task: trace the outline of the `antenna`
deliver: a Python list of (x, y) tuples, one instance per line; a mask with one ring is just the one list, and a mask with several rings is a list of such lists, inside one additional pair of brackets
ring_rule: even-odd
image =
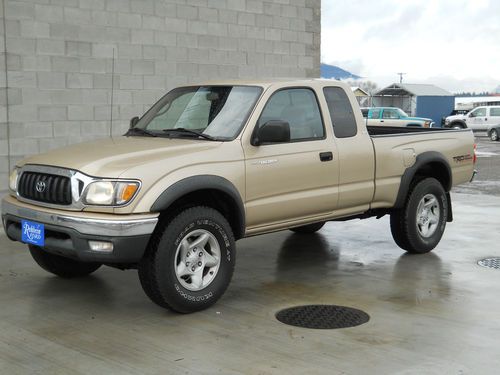
[(115, 48), (113, 47), (112, 63), (111, 82), (111, 90), (110, 109), (110, 138), (112, 138), (113, 132), (113, 110), (114, 90), (114, 75), (115, 55)]
[(398, 76), (399, 74), (400, 78), (399, 83), (401, 84), (403, 81), (403, 76), (407, 74), (408, 73), (399, 72), (401, 73), (397, 73)]

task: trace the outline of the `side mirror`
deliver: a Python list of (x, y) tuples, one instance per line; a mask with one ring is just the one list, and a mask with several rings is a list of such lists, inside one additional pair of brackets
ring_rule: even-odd
[(475, 117), (475, 113), (472, 112), (468, 114), (468, 117), (472, 118)]
[(129, 126), (129, 128), (131, 128), (135, 127), (135, 126), (139, 121), (139, 117), (135, 116), (136, 117), (131, 118)]
[(290, 127), (288, 122), (280, 120), (270, 120), (259, 127), (255, 133), (251, 143), (252, 145), (257, 146), (268, 143), (285, 143), (290, 141)]

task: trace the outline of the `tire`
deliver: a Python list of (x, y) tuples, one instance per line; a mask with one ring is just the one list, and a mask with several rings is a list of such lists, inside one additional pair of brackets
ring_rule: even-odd
[(450, 126), (452, 129), (456, 129), (458, 130), (465, 129), (463, 128), (465, 127), (460, 124), (453, 124)]
[(492, 129), (490, 132), (490, 137), (491, 141), (499, 141), (499, 137), (498, 132), (496, 129)]
[(145, 255), (138, 266), (139, 279), (145, 293), (153, 302), (162, 307), (181, 313), (190, 313), (208, 308), (212, 305), (223, 295), (231, 280), (235, 264), (236, 249), (234, 237), (230, 226), (224, 216), (214, 209), (206, 207), (194, 207), (182, 211), (170, 221), (161, 222), (153, 235)]
[(296, 233), (305, 234), (311, 234), (316, 232), (320, 230), (325, 224), (325, 222), (318, 222), (320, 223), (315, 223), (297, 227), (289, 229), (292, 231)]
[(47, 271), (63, 278), (75, 278), (87, 276), (97, 270), (102, 265), (99, 263), (83, 262), (52, 254), (37, 246), (29, 245), (30, 252), (33, 258), (40, 267)]
[(403, 208), (395, 210), (391, 213), (390, 220), (391, 231), (395, 242), (400, 247), (410, 253), (421, 254), (426, 253), (434, 249), (440, 241), (445, 229), (449, 209), (446, 194), (441, 184), (435, 178), (426, 178), (414, 184), (408, 194), (407, 199)]

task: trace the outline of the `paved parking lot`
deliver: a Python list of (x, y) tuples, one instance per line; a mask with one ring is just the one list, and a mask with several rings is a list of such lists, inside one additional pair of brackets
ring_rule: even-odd
[[(500, 145), (479, 137), (478, 177), (474, 183), (456, 188), (453, 193), (455, 222), (449, 224), (441, 244), (429, 255), (406, 256), (394, 243), (390, 234), (388, 219), (328, 223), (317, 235), (298, 235), (286, 231), (238, 241), (238, 261), (233, 281), (224, 297), (211, 309), (191, 315), (176, 315), (153, 305), (142, 292), (135, 272), (103, 268), (90, 277), (78, 280), (62, 280), (48, 274), (35, 265), (24, 245), (9, 241), (0, 233), (0, 374), (29, 373), (133, 374), (200, 373), (281, 374), (288, 373), (373, 374), (496, 374), (500, 365), (500, 319), (500, 270), (478, 267), (477, 260), (500, 255), (498, 240), (498, 224), (500, 220)], [(366, 325), (340, 330), (310, 330), (287, 326), (275, 320), (274, 314), (282, 308), (311, 303), (347, 305), (361, 309), (371, 316)]]

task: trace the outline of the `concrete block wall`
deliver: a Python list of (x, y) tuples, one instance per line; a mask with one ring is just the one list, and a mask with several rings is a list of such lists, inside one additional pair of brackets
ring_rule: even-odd
[(203, 80), (221, 78), (286, 77), (319, 77), (320, 59), (320, 0), (35, 0), (0, 0), (0, 191), (7, 188), (9, 170), (20, 158), (69, 144), (110, 135), (111, 89), (113, 84), (113, 134), (123, 134), (130, 118), (141, 114), (168, 90), (177, 85)]

